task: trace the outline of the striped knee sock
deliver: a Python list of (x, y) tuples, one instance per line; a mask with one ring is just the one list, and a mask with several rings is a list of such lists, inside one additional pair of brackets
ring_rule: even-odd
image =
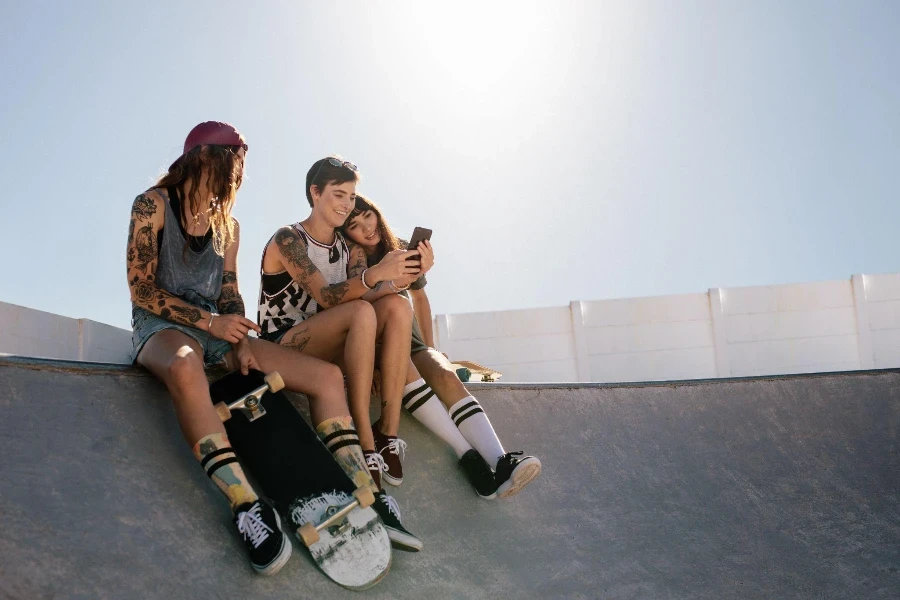
[(490, 422), (478, 401), (470, 395), (454, 404), (450, 409), (450, 416), (460, 432), (485, 460), (492, 469), (496, 468), (499, 459), (505, 452)]
[(344, 416), (325, 420), (316, 427), (316, 433), (328, 449), (333, 455), (340, 466), (357, 487), (368, 485), (372, 488), (373, 492), (378, 492), (377, 487), (369, 473), (356, 429), (350, 416)]
[(226, 435), (221, 433), (216, 433), (201, 438), (193, 448), (194, 455), (200, 462), (201, 466), (226, 497), (233, 511), (239, 506), (247, 502), (254, 502), (259, 498), (249, 484)]
[(444, 406), (436, 396), (434, 392), (422, 378), (404, 386), (402, 403), (412, 416), (452, 447), (459, 459), (472, 447), (453, 422)]

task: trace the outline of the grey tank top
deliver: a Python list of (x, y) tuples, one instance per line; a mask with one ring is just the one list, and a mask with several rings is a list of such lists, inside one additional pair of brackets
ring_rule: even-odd
[(157, 191), (165, 198), (165, 220), (159, 250), (159, 258), (156, 271), (156, 282), (157, 286), (183, 299), (190, 304), (208, 309), (215, 306), (221, 292), (224, 263), (224, 257), (216, 254), (211, 240), (200, 253), (186, 247), (188, 243), (179, 224), (179, 215), (175, 214), (171, 206), (169, 191), (157, 187)]

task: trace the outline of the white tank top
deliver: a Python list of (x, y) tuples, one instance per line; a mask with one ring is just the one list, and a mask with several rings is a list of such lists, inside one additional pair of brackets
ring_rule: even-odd
[[(275, 274), (264, 273), (261, 266), (261, 279), (257, 321), (264, 333), (271, 333), (292, 327), (322, 310), (314, 298), (296, 282), (286, 270)], [(350, 252), (346, 242), (339, 232), (335, 231), (335, 241), (329, 246), (315, 240), (299, 222), (289, 226), (306, 241), (308, 257), (321, 273), (329, 285), (347, 281)], [(274, 234), (266, 246), (274, 239)]]

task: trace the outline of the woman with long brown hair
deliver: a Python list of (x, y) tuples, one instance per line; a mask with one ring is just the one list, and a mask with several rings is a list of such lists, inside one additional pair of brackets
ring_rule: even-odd
[[(287, 389), (309, 395), (311, 417), (319, 436), (352, 428), (340, 368), (247, 335), (252, 330), (260, 332), (256, 324), (244, 316), (245, 308), (238, 286), (236, 265), (241, 229), (231, 213), (242, 180), (248, 147), (243, 136), (230, 124), (211, 121), (198, 124), (187, 136), (183, 153), (153, 187), (135, 198), (132, 208), (127, 247), (127, 276), (132, 299), (133, 359), (167, 385), (183, 435), (202, 467), (226, 497), (234, 514), (234, 520), (247, 546), (253, 568), (264, 576), (276, 573), (291, 555), (291, 545), (281, 530), (279, 515), (250, 487), (211, 401), (205, 369), (222, 366), (247, 373), (250, 368), (281, 373)], [(370, 481), (361, 450), (349, 444), (334, 454), (353, 480)]]
[[(541, 461), (520, 451), (506, 452), (481, 405), (468, 391), (458, 377), (450, 361), (434, 347), (431, 308), (424, 288), (427, 283), (425, 276), (435, 262), (430, 242), (426, 241), (414, 248), (420, 253), (420, 276), (408, 286), (415, 314), (412, 330), (410, 360), (402, 403), (410, 414), (451, 446), (459, 457), (461, 466), (478, 494), (485, 499), (509, 497), (519, 492), (541, 472)], [(375, 264), (388, 252), (407, 248), (407, 242), (395, 236), (378, 206), (369, 198), (357, 193), (354, 207), (340, 231), (348, 238), (363, 247), (369, 265)]]

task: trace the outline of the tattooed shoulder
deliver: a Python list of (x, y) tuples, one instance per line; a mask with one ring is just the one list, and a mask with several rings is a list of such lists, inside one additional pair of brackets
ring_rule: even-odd
[(157, 211), (157, 203), (148, 193), (144, 193), (137, 196), (133, 203), (132, 210), (132, 214), (135, 219), (142, 221), (149, 220)]
[(290, 245), (297, 243), (305, 246), (304, 240), (290, 227), (283, 227), (275, 233), (274, 241), (279, 248), (283, 248)]
[(285, 227), (276, 232), (274, 242), (280, 252), (283, 262), (287, 265), (291, 265), (300, 269), (304, 275), (309, 276), (316, 272), (317, 269), (307, 254), (307, 246), (304, 239), (289, 227)]

